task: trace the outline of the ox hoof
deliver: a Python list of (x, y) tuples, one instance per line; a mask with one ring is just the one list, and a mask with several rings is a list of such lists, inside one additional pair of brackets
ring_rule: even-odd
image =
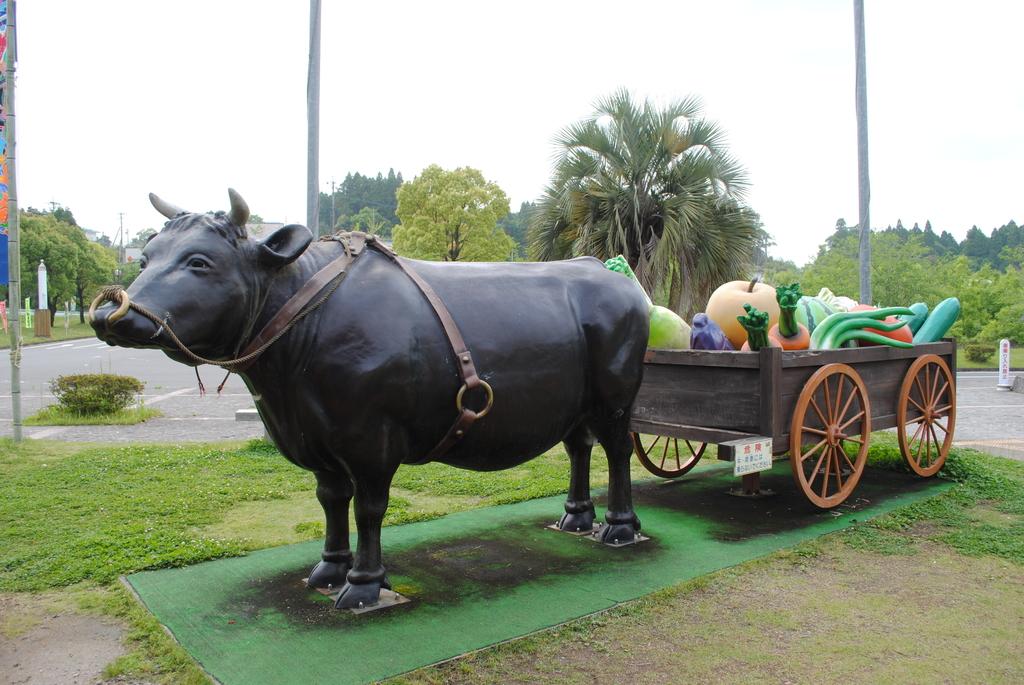
[(564, 514), (558, 523), (559, 530), (572, 533), (581, 532), (588, 532), (593, 529), (595, 517), (595, 513), (593, 509), (577, 512), (568, 512)]
[(359, 609), (376, 605), (379, 601), (379, 596), (383, 583), (378, 581), (362, 584), (345, 583), (335, 603), (335, 607), (339, 609)]
[(321, 560), (311, 571), (307, 580), (307, 586), (311, 588), (326, 589), (343, 586), (346, 582), (347, 578), (347, 574), (351, 567), (351, 561), (335, 561)]
[(638, 517), (632, 512), (621, 513), (608, 511), (606, 515), (607, 524), (600, 529), (599, 538), (601, 542), (616, 546), (634, 541), (637, 533), (641, 527)]

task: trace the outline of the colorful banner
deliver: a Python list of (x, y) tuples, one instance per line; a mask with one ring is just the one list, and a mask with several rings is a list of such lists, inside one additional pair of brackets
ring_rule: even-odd
[(6, 98), (6, 48), (7, 11), (8, 5), (7, 0), (0, 0), (0, 284), (5, 285), (9, 283), (8, 247), (8, 196), (5, 127), (4, 129)]

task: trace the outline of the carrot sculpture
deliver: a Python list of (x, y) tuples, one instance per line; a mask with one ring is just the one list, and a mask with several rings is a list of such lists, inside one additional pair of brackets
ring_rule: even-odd
[(768, 331), (768, 337), (778, 342), (780, 347), (787, 350), (801, 350), (808, 349), (810, 342), (810, 334), (807, 327), (797, 321), (796, 314), (798, 305), (802, 295), (799, 284), (795, 283), (788, 286), (777, 286), (776, 291), (776, 296), (780, 309), (780, 317), (778, 323)]

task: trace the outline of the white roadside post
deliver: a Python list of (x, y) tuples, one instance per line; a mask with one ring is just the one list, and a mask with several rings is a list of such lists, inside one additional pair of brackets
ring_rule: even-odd
[(44, 261), (40, 260), (37, 272), (38, 295), (37, 300), (37, 307), (35, 321), (35, 335), (42, 337), (49, 337), (51, 333), (49, 305), (47, 286), (47, 271)]
[(1002, 339), (999, 344), (998, 359), (998, 365), (997, 388), (1001, 390), (1010, 390), (1013, 384), (1010, 374), (1010, 341), (1007, 339)]

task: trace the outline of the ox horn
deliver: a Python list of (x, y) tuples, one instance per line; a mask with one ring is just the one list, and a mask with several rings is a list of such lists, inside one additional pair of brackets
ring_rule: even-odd
[(182, 209), (163, 200), (153, 193), (149, 193), (149, 199), (156, 210), (167, 218), (172, 219), (181, 214), (187, 213), (186, 210)]
[(231, 204), (230, 213), (229, 218), (233, 225), (244, 228), (250, 215), (250, 211), (246, 202), (236, 190), (229, 188), (228, 192)]

